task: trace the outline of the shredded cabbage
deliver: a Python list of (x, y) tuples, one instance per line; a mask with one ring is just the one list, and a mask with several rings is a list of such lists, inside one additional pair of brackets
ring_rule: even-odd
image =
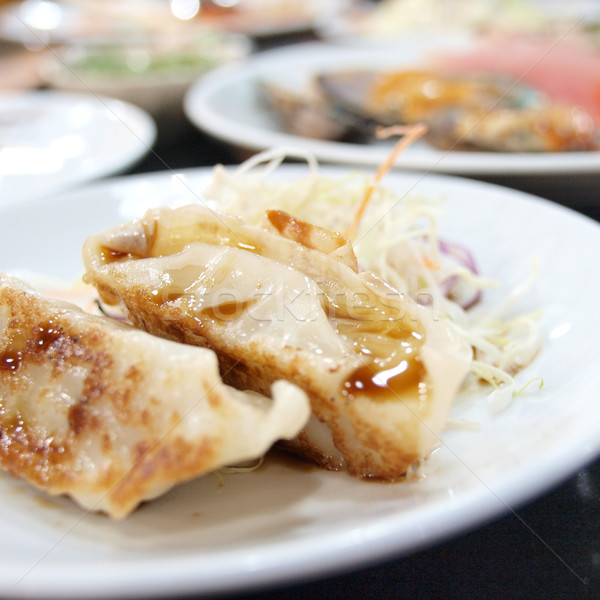
[[(471, 371), (474, 380), (487, 382), (495, 388), (487, 398), (494, 409), (506, 408), (517, 391), (514, 375), (533, 361), (542, 345), (538, 313), (522, 314), (514, 313), (515, 306), (531, 287), (537, 274), (537, 264), (533, 265), (531, 276), (507, 295), (503, 302), (491, 307), (481, 306), (478, 301), (484, 290), (498, 287), (498, 281), (479, 275), (469, 250), (445, 243), (439, 236), (437, 220), (443, 212), (443, 200), (410, 193), (400, 195), (378, 184), (352, 242), (361, 268), (375, 273), (400, 292), (410, 295), (420, 303), (429, 305), (474, 349)], [(282, 209), (300, 219), (343, 234), (347, 231), (372, 179), (365, 173), (353, 172), (334, 179), (319, 173), (319, 165), (311, 154), (282, 148), (261, 152), (235, 168), (215, 167), (212, 179), (204, 192), (205, 199), (218, 202), (221, 210), (242, 216), (250, 222), (257, 223), (268, 209)], [(289, 157), (306, 160), (309, 174), (293, 181), (276, 178), (276, 170)]]

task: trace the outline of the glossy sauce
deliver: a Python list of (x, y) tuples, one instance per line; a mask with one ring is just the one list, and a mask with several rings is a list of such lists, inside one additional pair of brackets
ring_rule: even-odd
[(142, 258), (131, 253), (115, 250), (106, 246), (100, 248), (99, 253), (103, 264), (108, 264), (128, 260), (132, 260)]
[(34, 353), (45, 352), (56, 341), (63, 337), (63, 332), (61, 327), (56, 325), (50, 320), (36, 329), (32, 338), (28, 340), (23, 332), (14, 332), (7, 347), (0, 355), (0, 370), (15, 372), (19, 370), (22, 364), (25, 355), (28, 351)]
[(389, 369), (378, 369), (377, 363), (366, 364), (356, 369), (344, 383), (343, 392), (345, 396), (354, 398), (359, 394), (364, 394), (375, 399), (383, 399), (388, 398), (392, 395), (400, 395), (410, 390), (417, 390), (425, 374), (425, 370), (419, 360), (415, 358), (408, 360), (403, 360), (394, 367)]
[(311, 237), (311, 233), (314, 228), (313, 225), (294, 217), (283, 211), (277, 210), (269, 210), (266, 214), (269, 221), (279, 233), (285, 233), (286, 237), (304, 245), (309, 247)]
[(0, 358), (0, 370), (17, 371), (20, 367), (22, 362), (23, 356), (22, 352), (17, 350), (13, 351), (9, 349), (1, 354)]
[(277, 210), (267, 210), (266, 216), (270, 223), (283, 237), (301, 244), (306, 248), (318, 250), (327, 254), (332, 252), (344, 246), (349, 245), (349, 241), (342, 235), (297, 218), (283, 211)]
[(7, 371), (17, 371), (20, 367), (23, 359), (23, 355), (27, 345), (27, 337), (22, 333), (18, 331), (14, 331), (11, 336), (5, 349), (0, 355), (0, 369)]
[(330, 304), (329, 311), (333, 313), (333, 322), (338, 332), (347, 339), (355, 353), (360, 356), (362, 364), (352, 372), (342, 385), (341, 393), (350, 400), (360, 395), (366, 395), (373, 399), (382, 400), (398, 398), (408, 393), (425, 401), (429, 391), (425, 382), (426, 376), (425, 369), (420, 359), (420, 352), (424, 337), (418, 323), (406, 318), (399, 306), (384, 304), (379, 296), (373, 294), (359, 297), (362, 302), (358, 302), (350, 308), (339, 303)]
[(206, 318), (219, 322), (225, 322), (237, 319), (253, 304), (254, 300), (248, 300), (244, 301), (232, 301), (209, 307), (199, 311), (199, 317), (201, 320)]
[[(378, 399), (393, 399), (408, 392), (424, 397), (427, 391), (424, 386), (425, 370), (419, 358), (423, 335), (418, 324), (404, 317), (401, 306), (382, 297), (365, 287), (349, 301), (344, 294), (338, 295), (335, 286), (322, 281), (321, 286), (325, 296), (324, 307), (337, 331), (349, 343), (351, 350), (361, 358), (361, 365), (342, 384), (342, 394), (349, 399), (365, 394)], [(209, 223), (204, 227), (196, 228), (183, 223), (163, 230), (156, 224), (149, 256), (156, 256), (176, 252), (195, 240), (220, 246), (228, 246), (263, 256), (263, 250), (250, 236), (240, 237), (220, 224)], [(268, 219), (277, 230), (299, 243), (309, 247), (314, 226), (281, 211), (272, 210), (267, 213)], [(192, 265), (177, 272), (168, 286), (153, 291), (153, 302), (160, 304), (182, 298), (203, 269)], [(253, 300), (232, 300), (202, 309), (197, 314), (198, 318), (225, 324), (238, 318), (251, 306)], [(104, 257), (110, 260), (135, 259), (135, 256), (104, 249)]]
[(44, 350), (64, 335), (61, 326), (55, 326), (52, 321), (49, 321), (38, 328), (35, 344), (38, 349)]
[[(226, 223), (207, 221), (189, 223), (179, 219), (176, 223), (155, 223), (153, 228), (151, 237), (147, 237), (148, 245), (148, 250), (145, 257), (158, 257), (171, 255), (180, 252), (189, 244), (197, 242), (218, 246), (235, 248), (257, 254), (262, 256), (263, 250), (254, 240), (236, 234), (235, 228), (228, 227)], [(132, 258), (144, 258), (133, 256)]]

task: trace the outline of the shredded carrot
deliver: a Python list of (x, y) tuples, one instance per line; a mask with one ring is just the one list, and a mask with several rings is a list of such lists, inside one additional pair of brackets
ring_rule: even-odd
[(436, 271), (441, 269), (441, 265), (437, 262), (431, 259), (424, 255), (423, 260), (425, 265), (428, 269)]
[(376, 132), (376, 138), (383, 139), (396, 135), (404, 136), (396, 143), (387, 159), (379, 166), (371, 183), (368, 185), (361, 203), (356, 212), (354, 218), (345, 235), (349, 240), (353, 240), (357, 232), (367, 207), (371, 199), (374, 190), (393, 165), (398, 156), (407, 148), (411, 145), (427, 131), (427, 126), (423, 124), (407, 125), (400, 125), (383, 128), (379, 128)]

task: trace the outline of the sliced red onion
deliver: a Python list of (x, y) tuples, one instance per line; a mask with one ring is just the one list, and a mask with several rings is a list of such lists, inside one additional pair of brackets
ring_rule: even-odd
[(475, 274), (478, 274), (478, 270), (473, 256), (471, 252), (462, 246), (452, 243), (439, 240), (438, 245), (440, 252), (456, 259)]
[[(452, 243), (439, 240), (438, 246), (441, 253), (454, 259), (475, 274), (479, 273), (473, 256), (471, 252), (462, 246)], [(470, 296), (457, 302), (465, 310), (467, 310), (479, 302), (482, 296), (481, 291), (477, 290)], [(444, 295), (448, 297), (452, 289), (460, 279), (456, 276), (452, 276), (440, 283), (440, 287)]]

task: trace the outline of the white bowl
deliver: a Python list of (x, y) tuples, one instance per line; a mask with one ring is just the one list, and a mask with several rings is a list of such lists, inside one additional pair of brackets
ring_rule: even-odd
[(151, 114), (159, 124), (166, 118), (181, 117), (183, 97), (191, 83), (210, 70), (225, 63), (245, 58), (251, 50), (251, 43), (246, 37), (213, 31), (203, 31), (188, 34), (121, 42), (112, 40), (77, 43), (49, 49), (41, 68), (42, 77), (49, 87), (67, 91), (87, 92), (92, 94), (112, 97), (137, 105)]

